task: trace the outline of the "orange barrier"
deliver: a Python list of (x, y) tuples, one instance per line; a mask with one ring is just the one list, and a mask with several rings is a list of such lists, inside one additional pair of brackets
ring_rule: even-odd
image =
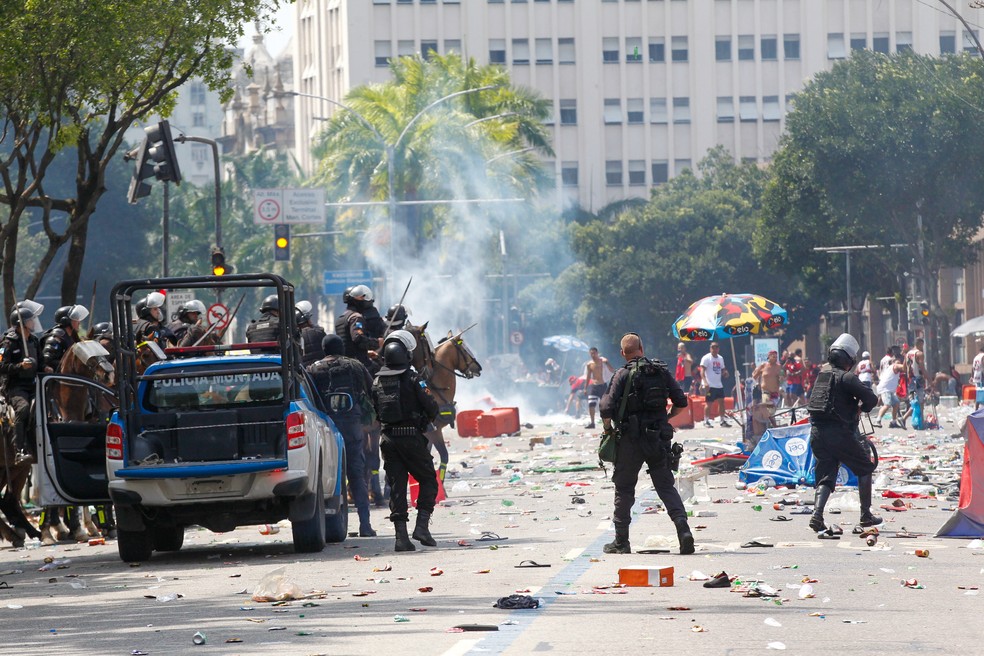
[(459, 437), (478, 437), (480, 434), (478, 426), (478, 419), (483, 414), (483, 410), (466, 410), (456, 413), (456, 424)]
[(668, 421), (673, 426), (680, 429), (693, 429), (695, 424), (694, 415), (694, 409), (692, 404), (688, 402), (688, 407)]
[(691, 409), (692, 413), (692, 418), (694, 422), (702, 422), (705, 417), (705, 399), (701, 396), (691, 395), (688, 399), (688, 405)]
[[(717, 410), (718, 404), (716, 400), (712, 405), (710, 409), (705, 409), (705, 415), (711, 419), (715, 419), (718, 415)], [(734, 397), (725, 397), (725, 411), (732, 411), (734, 408)]]
[(502, 435), (509, 435), (519, 432), (520, 428), (518, 408), (492, 408), (491, 410), (483, 412), (477, 421), (479, 434), (483, 437), (492, 438)]

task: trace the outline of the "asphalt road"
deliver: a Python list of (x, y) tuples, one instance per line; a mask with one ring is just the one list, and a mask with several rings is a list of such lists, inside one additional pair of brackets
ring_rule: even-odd
[[(220, 535), (190, 528), (181, 552), (157, 555), (136, 568), (119, 561), (115, 546), (62, 545), (37, 549), (0, 548), (0, 621), (4, 653), (17, 654), (425, 654), (634, 654), (653, 653), (758, 654), (781, 647), (793, 654), (984, 654), (983, 600), (977, 587), (984, 587), (984, 550), (979, 543), (931, 538), (947, 516), (945, 499), (914, 500), (909, 510), (887, 514), (882, 539), (870, 548), (850, 532), (858, 513), (853, 507), (828, 518), (844, 524), (845, 534), (840, 541), (818, 541), (805, 525), (809, 516), (772, 508), (781, 499), (812, 499), (812, 490), (772, 490), (761, 497), (735, 488), (736, 474), (710, 476), (710, 496), (729, 503), (701, 503), (693, 510), (716, 515), (694, 517), (698, 554), (678, 556), (674, 528), (664, 512), (644, 511), (656, 505), (654, 494), (643, 478), (631, 535), (633, 548), (672, 543), (673, 554), (605, 556), (601, 548), (613, 535), (610, 522), (613, 488), (601, 470), (538, 474), (533, 468), (592, 464), (596, 434), (569, 423), (524, 430), (521, 436), (498, 439), (452, 439), (452, 467), (459, 487), (436, 513), (432, 528), (440, 546), (396, 555), (384, 509), (372, 511), (379, 538), (348, 540), (315, 556), (292, 553), (289, 527), (266, 537), (255, 526)], [(949, 430), (916, 435), (882, 432), (882, 453), (909, 448), (911, 457), (945, 461), (960, 453), (960, 442), (943, 438)], [(250, 600), (262, 578), (280, 566), (309, 598), (277, 606)], [(720, 572), (769, 585), (779, 597), (747, 597), (728, 589), (709, 589), (687, 578), (696, 570), (710, 576)], [(676, 584), (661, 588), (616, 588), (619, 567), (673, 566)], [(704, 455), (698, 441), (735, 441), (738, 429), (701, 428), (681, 433), (692, 456)], [(511, 611), (492, 608), (497, 599), (520, 591), (542, 600), (540, 609)], [(39, 572), (45, 557), (70, 560), (65, 568)], [(498, 631), (459, 632), (453, 626), (485, 625)], [(529, 447), (532, 436), (550, 436), (552, 444)], [(923, 537), (891, 538), (902, 527)], [(801, 598), (804, 579), (812, 580), (812, 596)], [(742, 549), (751, 539), (775, 546)], [(486, 530), (507, 539), (483, 542)], [(920, 588), (902, 587), (904, 579), (917, 579)], [(205, 645), (192, 644), (196, 631), (205, 635)], [(551, 567), (516, 567), (528, 560)], [(929, 549), (929, 558), (915, 556), (916, 549)], [(792, 521), (770, 521), (782, 513)]]

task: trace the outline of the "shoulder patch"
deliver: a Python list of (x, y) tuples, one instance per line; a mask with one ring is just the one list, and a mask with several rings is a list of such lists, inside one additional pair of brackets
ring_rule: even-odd
[(423, 389), (427, 389), (427, 383), (422, 378), (419, 382), (419, 386)]

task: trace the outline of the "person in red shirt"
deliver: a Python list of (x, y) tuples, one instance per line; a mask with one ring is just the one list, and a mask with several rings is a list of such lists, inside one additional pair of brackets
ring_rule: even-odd
[(804, 394), (802, 349), (796, 349), (792, 356), (786, 359), (784, 365), (785, 377), (786, 375), (785, 397), (786, 407), (792, 407), (803, 403)]
[(575, 410), (574, 417), (577, 418), (580, 416), (581, 408), (581, 393), (585, 388), (586, 378), (572, 375), (567, 379), (570, 386), (570, 391), (565, 408), (564, 413), (568, 415), (573, 402)]
[(808, 357), (804, 357), (803, 362), (803, 385), (805, 394), (805, 398), (809, 399), (814, 385), (817, 379), (820, 370), (819, 366), (812, 362)]

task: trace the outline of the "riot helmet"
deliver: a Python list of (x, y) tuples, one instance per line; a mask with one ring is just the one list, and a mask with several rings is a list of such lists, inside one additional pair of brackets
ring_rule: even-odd
[(397, 340), (389, 341), (384, 345), (382, 355), (384, 363), (387, 369), (394, 370), (404, 370), (410, 365), (411, 357), (405, 345), (401, 342)]
[(279, 299), (277, 294), (271, 294), (264, 298), (260, 307), (260, 313), (279, 313)]
[(404, 305), (401, 304), (390, 307), (386, 314), (386, 320), (390, 326), (399, 329), (403, 327), (407, 321), (408, 315), (407, 311)]
[(295, 306), (295, 310), (296, 322), (299, 326), (309, 324), (313, 316), (313, 307), (309, 300), (300, 300)]
[(43, 332), (40, 323), (33, 309), (26, 307), (15, 307), (12, 311), (9, 317), (9, 324), (11, 327), (24, 325), (32, 334), (38, 335)]
[(150, 293), (136, 304), (136, 312), (139, 319), (159, 322), (163, 320), (163, 314), (161, 308), (164, 304), (166, 299), (164, 294), (155, 291)]
[(187, 301), (180, 306), (178, 312), (178, 319), (185, 323), (195, 323), (197, 320), (193, 320), (187, 315), (197, 313), (200, 317), (207, 312), (203, 302), (196, 299), (191, 299), (193, 300)]
[(342, 298), (343, 303), (347, 305), (351, 303), (353, 299), (352, 300), (351, 293), (353, 287), (348, 287), (343, 291)]
[(843, 332), (831, 345), (828, 356), (828, 362), (834, 366), (846, 370), (851, 368), (855, 363), (860, 346), (855, 338), (849, 334)]
[(76, 304), (77, 305), (65, 306), (61, 307), (56, 310), (54, 317), (55, 325), (62, 327), (70, 327), (73, 321), (83, 321), (89, 316), (89, 312), (84, 306)]
[(105, 339), (113, 340), (114, 336), (112, 324), (108, 322), (100, 322), (93, 326), (87, 338), (96, 340)]
[(416, 349), (417, 343), (413, 334), (405, 330), (397, 330), (388, 335), (385, 340), (384, 345), (392, 341), (397, 341), (403, 344), (410, 354)]
[(348, 304), (352, 304), (360, 310), (364, 310), (373, 305), (374, 297), (371, 289), (365, 285), (357, 285), (350, 290)]
[(322, 341), (322, 348), (326, 356), (334, 355), (339, 356), (344, 355), (345, 350), (344, 346), (344, 342), (341, 337), (333, 333), (325, 336)]

